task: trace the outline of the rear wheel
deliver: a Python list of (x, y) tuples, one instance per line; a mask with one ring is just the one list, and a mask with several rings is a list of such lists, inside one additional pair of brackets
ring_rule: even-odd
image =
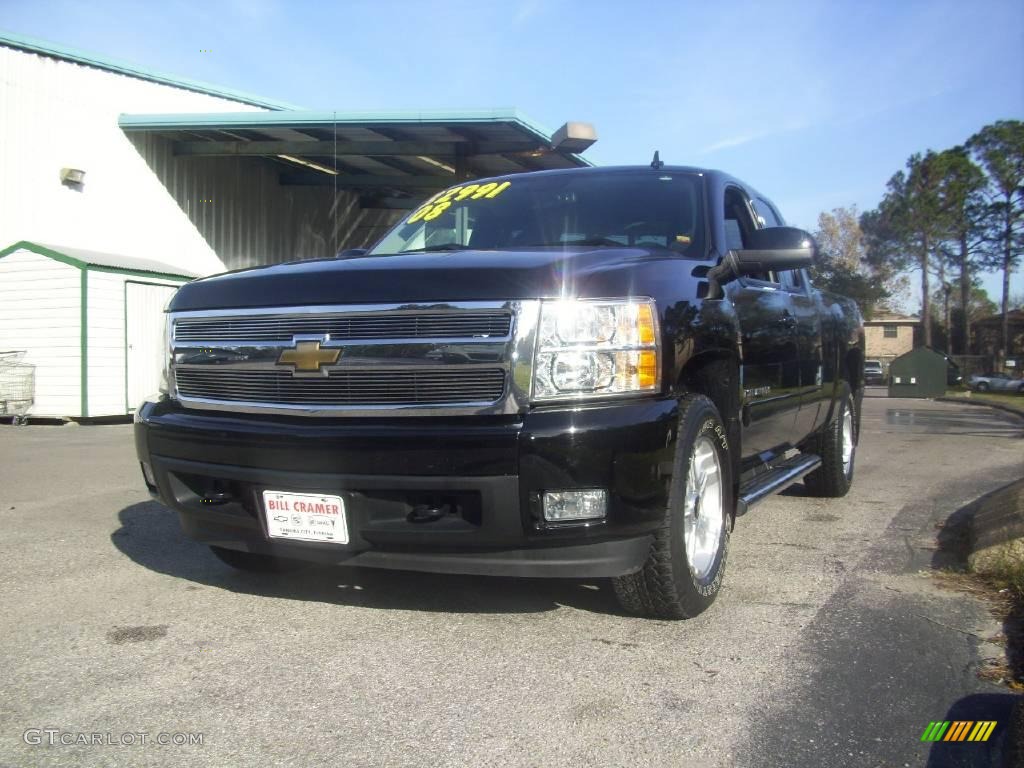
[(224, 563), (238, 570), (249, 572), (264, 573), (280, 573), (297, 570), (308, 566), (308, 564), (302, 561), (276, 557), (271, 555), (239, 551), (216, 546), (209, 546), (212, 553)]
[(855, 401), (847, 385), (843, 383), (843, 391), (838, 403), (835, 416), (810, 443), (809, 451), (818, 454), (822, 460), (821, 466), (806, 476), (804, 482), (807, 489), (812, 495), (822, 497), (841, 497), (847, 494), (852, 484), (858, 435), (858, 423)]
[(702, 395), (687, 395), (682, 400), (668, 504), (661, 527), (656, 533), (648, 559), (639, 572), (613, 579), (616, 596), (627, 611), (642, 616), (670, 619), (690, 618), (708, 609), (720, 590), (727, 560), (731, 519), (734, 503), (729, 446), (725, 426), (713, 403)]
[(980, 392), (985, 392), (989, 390), (989, 386), (987, 382), (979, 382), (976, 386), (976, 390)]

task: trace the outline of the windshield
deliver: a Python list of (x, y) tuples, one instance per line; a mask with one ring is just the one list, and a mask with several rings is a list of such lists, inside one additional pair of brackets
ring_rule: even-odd
[(373, 256), (436, 250), (500, 250), (543, 247), (615, 247), (630, 246), (668, 249), (693, 258), (704, 258), (700, 176), (693, 173), (640, 171), (603, 173), (595, 172), (520, 175), (461, 184), (433, 197), (403, 220), (369, 253)]

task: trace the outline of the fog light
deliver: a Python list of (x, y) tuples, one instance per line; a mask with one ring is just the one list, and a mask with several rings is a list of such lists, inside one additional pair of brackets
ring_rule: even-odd
[(154, 488), (156, 487), (156, 480), (151, 467), (147, 462), (140, 462), (144, 479), (148, 486)]
[(607, 499), (607, 494), (605, 490), (590, 490), (566, 491), (557, 491), (545, 492), (543, 498), (543, 509), (544, 519), (549, 522), (556, 522), (600, 519), (606, 517)]

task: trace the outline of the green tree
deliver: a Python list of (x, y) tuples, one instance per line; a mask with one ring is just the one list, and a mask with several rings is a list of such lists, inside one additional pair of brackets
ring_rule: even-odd
[(870, 319), (877, 305), (890, 297), (891, 293), (886, 286), (887, 282), (877, 270), (867, 263), (864, 236), (860, 226), (856, 205), (819, 214), (818, 227), (814, 234), (818, 247), (818, 258), (811, 270), (814, 284), (834, 293), (851, 298), (857, 303), (863, 316)]
[(1002, 271), (1002, 302), (1001, 356), (1004, 361), (1009, 353), (1008, 315), (1010, 300), (1010, 277), (1024, 249), (1024, 122), (1017, 120), (1001, 120), (984, 127), (968, 141), (968, 145), (988, 174), (989, 182), (987, 211), (991, 242), (993, 246), (989, 266)]
[(986, 255), (985, 221), (987, 208), (983, 192), (986, 186), (986, 174), (970, 159), (966, 147), (958, 146), (937, 154), (936, 165), (939, 177), (939, 218), (945, 228), (944, 241), (934, 259), (938, 268), (939, 287), (944, 299), (947, 346), (945, 351), (950, 352), (949, 342), (955, 334), (969, 344), (971, 314), (959, 313), (960, 321), (966, 324), (957, 334), (950, 326), (950, 306), (946, 275), (946, 266), (956, 269), (959, 286), (959, 307), (967, 306), (970, 301), (975, 272)]
[(942, 216), (942, 204), (940, 189), (944, 165), (935, 152), (929, 151), (923, 155), (915, 154), (908, 159), (906, 170), (895, 173), (887, 184), (887, 191), (877, 210), (866, 213), (861, 219), (868, 246), (868, 264), (902, 273), (913, 266), (920, 270), (921, 288), (921, 322), (925, 345), (932, 346), (932, 314), (930, 280), (934, 256), (947, 228)]
[[(969, 287), (967, 310), (965, 314), (962, 293), (951, 284), (947, 284), (949, 291), (940, 285), (933, 293), (932, 299), (935, 304), (947, 307), (943, 334), (949, 341), (950, 346), (946, 346), (947, 354), (971, 354), (971, 338), (964, 335), (975, 321), (995, 314), (999, 309), (981, 285), (976, 281)], [(933, 329), (939, 324), (933, 324)]]

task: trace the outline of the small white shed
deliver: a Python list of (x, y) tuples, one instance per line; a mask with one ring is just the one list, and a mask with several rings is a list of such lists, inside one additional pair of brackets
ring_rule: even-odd
[(34, 403), (27, 415), (39, 417), (88, 418), (130, 414), (146, 396), (157, 391), (163, 362), (164, 308), (178, 286), (197, 276), (158, 261), (21, 241), (0, 251), (0, 351), (25, 351), (22, 362), (35, 365)]

